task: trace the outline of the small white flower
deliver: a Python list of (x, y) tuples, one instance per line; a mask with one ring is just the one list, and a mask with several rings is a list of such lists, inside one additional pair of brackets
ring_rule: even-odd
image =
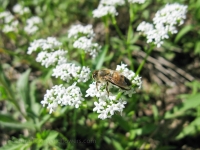
[(31, 10), (27, 7), (23, 7), (22, 5), (18, 4), (16, 4), (13, 8), (13, 12), (17, 13), (21, 15), (26, 14), (24, 13), (29, 13), (30, 11)]
[(142, 4), (147, 0), (128, 0), (129, 3), (137, 3)]
[(6, 33), (10, 32), (14, 32), (18, 31), (18, 24), (19, 24), (18, 20), (15, 20), (15, 17), (8, 11), (4, 11), (6, 12), (1, 12), (0, 15), (0, 21), (2, 24), (2, 32)]
[(92, 25), (82, 26), (84, 25), (79, 24), (78, 25), (74, 25), (69, 29), (68, 34), (68, 38), (72, 38), (70, 37), (77, 38), (83, 36), (85, 36), (89, 38), (95, 37), (94, 36), (94, 32), (92, 28)]
[(187, 10), (187, 6), (181, 5), (177, 3), (173, 3), (175, 4), (168, 4), (162, 9), (156, 12), (155, 17), (153, 19), (154, 24), (161, 24), (165, 25), (166, 24), (174, 26), (175, 25), (182, 25), (184, 21), (183, 21), (186, 17)]
[(44, 51), (40, 52), (37, 56), (36, 61), (42, 63), (40, 64), (46, 67), (46, 68), (50, 66), (51, 65), (57, 65), (61, 64), (66, 63), (66, 59), (65, 56), (67, 52), (64, 50), (56, 50), (58, 51), (50, 52)]
[(64, 63), (60, 65), (57, 65), (55, 69), (53, 69), (53, 74), (51, 75), (56, 77), (56, 78), (60, 77), (63, 80), (69, 82), (73, 79), (77, 81), (78, 82), (85, 82), (89, 80), (90, 76), (90, 70), (89, 68), (84, 66), (82, 68), (79, 66), (74, 65), (76, 64), (68, 63)]
[(36, 16), (34, 16), (28, 19), (27, 20), (26, 22), (27, 24), (24, 29), (26, 33), (31, 34), (33, 34), (39, 29), (37, 25), (41, 23), (42, 21), (42, 19)]
[(30, 45), (28, 48), (28, 50), (27, 54), (31, 54), (33, 52), (38, 50), (39, 49), (45, 51), (49, 50), (51, 51), (55, 51), (53, 50), (59, 48), (62, 44), (58, 41), (57, 41), (55, 37), (49, 37), (46, 39), (42, 39), (34, 40)]
[(41, 103), (43, 106), (43, 107), (47, 105), (47, 109), (49, 109), (49, 112), (50, 114), (55, 111), (58, 106), (59, 105), (64, 106), (62, 105), (68, 106), (66, 105), (72, 106), (76, 108), (78, 108), (81, 104), (84, 99), (82, 98), (82, 94), (80, 88), (76, 86), (76, 83), (75, 83), (67, 88), (65, 88), (62, 84), (58, 86), (58, 85), (55, 86), (51, 89), (46, 91), (46, 95), (45, 93), (44, 98), (41, 102)]
[(5, 24), (2, 30), (4, 33), (13, 32), (14, 32), (18, 30), (18, 26), (19, 22), (16, 20), (8, 24)]
[(104, 5), (118, 6), (121, 6), (125, 4), (125, 1), (123, 0), (101, 0), (100, 3)]
[(107, 15), (114, 15), (115, 16), (119, 14), (117, 12), (115, 6), (109, 5), (107, 5), (99, 4), (98, 8), (93, 11), (92, 14), (93, 12), (93, 17), (96, 18), (100, 18)]
[(101, 47), (97, 44), (99, 43), (94, 43), (93, 44), (92, 39), (88, 39), (88, 38), (83, 36), (83, 37), (78, 38), (74, 43), (73, 46), (75, 48), (81, 49), (85, 51), (87, 53), (89, 53), (94, 59), (97, 55), (97, 52), (100, 48)]
[(148, 23), (143, 21), (144, 22), (140, 23), (137, 29), (137, 31), (141, 31), (147, 38), (147, 43), (153, 43), (159, 47), (163, 44), (163, 40), (169, 38), (169, 33), (174, 34), (178, 32), (176, 28), (176, 25), (180, 25), (183, 24), (185, 17), (186, 19), (187, 6), (181, 5), (176, 3), (174, 4), (168, 4), (162, 9), (158, 11), (153, 19), (153, 24)]
[[(118, 95), (116, 95), (111, 92), (110, 91), (111, 87), (117, 87), (109, 83), (108, 89), (109, 93), (109, 97), (106, 89), (106, 83), (100, 83), (96, 84), (96, 82), (93, 82), (93, 83), (89, 85), (89, 87), (86, 92), (86, 97), (90, 96), (91, 97), (95, 97), (99, 100), (95, 102), (94, 101), (95, 108), (92, 110), (95, 111), (99, 114), (98, 118), (103, 119), (110, 118), (115, 112), (119, 112), (122, 113), (122, 112), (125, 107), (126, 101), (125, 101), (120, 97), (119, 99)], [(121, 93), (122, 91), (124, 95), (128, 95), (130, 98), (135, 92), (136, 88), (141, 88), (142, 83), (141, 78), (132, 71), (128, 69), (126, 64), (122, 64), (117, 66), (116, 70), (118, 71), (130, 80), (132, 84), (131, 89), (127, 91), (128, 90), (121, 90)]]

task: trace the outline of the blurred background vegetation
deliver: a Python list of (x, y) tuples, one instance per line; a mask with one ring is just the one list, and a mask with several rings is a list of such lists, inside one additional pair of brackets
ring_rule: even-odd
[[(105, 30), (102, 19), (97, 19), (92, 17), (92, 12), (98, 5), (99, 1), (95, 0), (69, 0), (65, 1), (57, 0), (26, 0), (10, 1), (0, 0), (0, 13), (7, 10), (13, 13), (12, 9), (14, 5), (18, 3), (30, 8), (32, 16), (39, 16), (43, 21), (37, 33), (30, 36), (23, 31), (23, 25), (24, 21), (28, 16), (19, 19), (22, 27), (16, 32), (3, 33), (1, 29), (3, 24), (0, 24), (0, 143), (1, 149), (85, 149), (89, 150), (96, 149), (115, 149), (119, 150), (144, 149), (186, 149), (184, 150), (200, 149), (199, 139), (200, 135), (200, 61), (199, 57), (200, 53), (200, 1), (196, 0), (151, 0), (146, 3), (140, 13), (138, 13), (132, 26), (134, 32), (132, 36), (131, 47), (131, 60), (124, 51), (125, 47), (119, 38), (113, 25), (109, 24), (109, 29)], [(103, 48), (109, 45), (109, 51), (101, 51), (98, 58), (91, 68), (94, 70), (96, 65), (101, 67), (114, 68), (123, 61), (129, 65), (131, 61), (136, 69), (145, 57), (147, 44), (145, 38), (140, 37), (136, 29), (139, 23), (145, 20), (150, 22), (156, 11), (163, 7), (165, 4), (177, 2), (188, 6), (188, 10), (187, 17), (184, 24), (180, 28), (178, 33), (165, 42), (161, 48), (154, 48), (147, 60), (140, 74), (143, 81), (143, 87), (131, 98), (129, 98), (123, 116), (116, 114), (110, 119), (102, 120), (98, 119), (97, 114), (92, 111), (93, 103), (92, 99), (86, 98), (88, 109), (61, 108), (50, 116), (47, 111), (40, 103), (47, 89), (61, 82), (61, 81), (51, 77), (52, 70), (43, 67), (35, 61), (35, 56), (27, 55), (27, 49), (30, 43), (35, 39), (45, 38), (51, 36), (57, 37), (67, 48), (71, 48), (66, 44), (67, 31), (71, 25), (78, 23), (86, 24), (92, 24), (96, 35), (96, 41), (101, 44)], [(118, 7), (117, 23), (123, 34), (127, 34), (129, 18), (127, 7)], [(105, 32), (109, 32), (109, 44), (105, 46)], [(71, 56), (75, 58), (77, 53), (73, 52)]]

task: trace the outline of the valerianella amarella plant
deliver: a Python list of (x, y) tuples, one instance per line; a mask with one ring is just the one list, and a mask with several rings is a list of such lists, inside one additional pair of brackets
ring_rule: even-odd
[[(13, 8), (13, 13), (12, 13), (9, 11), (0, 12), (0, 20), (1, 24), (2, 32), (6, 33), (11, 32), (17, 32), (21, 29), (23, 28), (24, 32), (28, 34), (32, 34), (36, 33), (39, 29), (38, 24), (39, 26), (42, 22), (42, 19), (37, 16), (34, 16), (25, 20), (24, 25), (22, 25), (23, 19), (21, 19), (19, 22), (18, 18), (25, 18), (29, 15), (30, 15), (30, 9), (27, 7), (23, 7), (22, 5), (18, 4), (16, 4)], [(26, 17), (23, 16), (26, 15)]]
[[(52, 76), (56, 78), (59, 78), (70, 86), (66, 87), (62, 84), (53, 86), (51, 89), (47, 90), (43, 100), (41, 101), (42, 107), (47, 106), (47, 110), (48, 108), (50, 113), (54, 112), (58, 106), (72, 106), (78, 108), (82, 103), (84, 99), (82, 93), (80, 89), (79, 84), (81, 82), (86, 83), (90, 78), (90, 74), (91, 72), (89, 67), (79, 65), (72, 63), (72, 60), (66, 60), (68, 51), (61, 48), (62, 44), (56, 38), (52, 37), (48, 37), (47, 39), (40, 39), (33, 41), (30, 45), (28, 49), (28, 54), (37, 53), (36, 61), (40, 63), (47, 68), (52, 67), (53, 71)], [(79, 25), (75, 25), (70, 28), (68, 35), (69, 38), (74, 41), (73, 46), (79, 50), (83, 50), (88, 53), (93, 57), (97, 56), (97, 51), (100, 49), (99, 45), (92, 42), (93, 37), (95, 36), (91, 25), (85, 26)], [(91, 41), (85, 43), (77, 44), (75, 43), (80, 40), (81, 38), (85, 38)], [(79, 47), (81, 44), (84, 46), (80, 48)]]
[(93, 39), (95, 35), (93, 29), (92, 30), (92, 25), (82, 26), (84, 25), (76, 24), (78, 25), (74, 25), (69, 29), (68, 34), (68, 38), (70, 38), (73, 42), (73, 47), (77, 49), (83, 50), (85, 53), (89, 53), (90, 57), (91, 55), (94, 59), (97, 55), (100, 48), (99, 44), (93, 42)]
[[(125, 0), (100, 0), (98, 7), (93, 11), (93, 17), (95, 18), (99, 18), (109, 15), (113, 16), (117, 16), (118, 14), (117, 10), (116, 9), (117, 6), (121, 6), (125, 5)], [(144, 0), (128, 0), (128, 3), (132, 4), (135, 3), (143, 4), (146, 1)]]
[[(141, 88), (142, 83), (141, 78), (132, 71), (128, 69), (126, 64), (120, 64), (122, 65), (117, 65), (116, 71), (117, 71), (123, 75), (130, 80), (132, 84), (131, 89), (127, 91), (119, 89), (121, 91), (117, 94), (116, 94), (109, 92), (109, 95), (108, 94), (106, 90), (106, 83), (98, 83), (97, 86), (99, 87), (96, 87), (96, 82), (93, 82), (93, 83), (89, 85), (89, 89), (86, 92), (86, 97), (90, 96), (91, 97), (96, 97), (97, 99), (98, 100), (94, 102), (95, 107), (93, 110), (93, 111), (99, 113), (98, 118), (103, 119), (110, 118), (116, 112), (122, 113), (122, 112), (125, 107), (125, 105), (127, 102), (122, 96), (122, 92), (124, 95), (128, 95), (130, 97), (135, 93), (137, 88)], [(110, 92), (110, 90), (112, 87), (117, 88), (115, 85), (111, 84), (109, 84), (108, 89)]]
[(186, 17), (187, 10), (187, 6), (176, 3), (172, 4), (168, 4), (162, 9), (156, 12), (154, 19), (153, 17), (153, 22), (152, 24), (144, 21), (138, 25), (137, 30), (143, 33), (147, 38), (147, 43), (153, 43), (159, 47), (163, 44), (163, 40), (169, 38), (169, 34), (176, 34), (178, 31), (176, 27), (177, 25), (179, 26), (183, 24)]

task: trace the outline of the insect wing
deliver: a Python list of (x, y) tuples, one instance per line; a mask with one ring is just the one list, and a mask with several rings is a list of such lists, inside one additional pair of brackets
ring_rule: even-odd
[(112, 78), (111, 76), (107, 76), (103, 78), (106, 80), (106, 81), (111, 83), (119, 87), (124, 90), (128, 90), (131, 88), (129, 87), (131, 84), (131, 82), (125, 77), (121, 75), (120, 74), (120, 78), (119, 75), (115, 74), (113, 74)]

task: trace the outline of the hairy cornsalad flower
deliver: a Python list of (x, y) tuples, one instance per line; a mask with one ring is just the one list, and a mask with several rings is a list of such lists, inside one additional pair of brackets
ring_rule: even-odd
[(28, 54), (33, 54), (31, 53), (35, 51), (39, 51), (39, 52), (36, 58), (36, 61), (42, 63), (40, 64), (46, 67), (46, 68), (50, 66), (51, 65), (60, 65), (67, 62), (66, 57), (67, 51), (59, 48), (61, 45), (61, 43), (60, 42), (56, 40), (57, 39), (53, 37), (49, 37), (46, 39), (41, 39), (33, 41), (28, 48)]
[(100, 3), (101, 4), (106, 5), (117, 6), (121, 6), (125, 4), (125, 1), (123, 0), (101, 0)]
[(128, 0), (129, 3), (137, 3), (142, 4), (147, 0)]
[(81, 37), (75, 41), (73, 45), (74, 48), (82, 49), (83, 50), (94, 58), (97, 56), (97, 51), (99, 50), (100, 46), (99, 47), (98, 43), (94, 43), (93, 44), (92, 39), (88, 39), (87, 37)]
[(26, 33), (31, 34), (33, 34), (39, 29), (37, 25), (41, 23), (42, 21), (42, 19), (36, 16), (34, 16), (32, 17), (28, 19), (27, 18), (26, 24), (27, 24), (24, 29)]
[(94, 37), (94, 32), (92, 28), (92, 25), (82, 26), (84, 25), (76, 24), (78, 25), (73, 25), (68, 31), (68, 38), (72, 38), (71, 37), (75, 38), (75, 39), (80, 37), (81, 36), (85, 36), (89, 38)]
[(49, 112), (50, 114), (55, 111), (58, 106), (58, 105), (63, 106), (63, 105), (66, 106), (68, 105), (77, 108), (79, 107), (84, 99), (82, 98), (82, 94), (80, 88), (76, 86), (76, 83), (74, 83), (74, 84), (66, 88), (61, 84), (62, 85), (56, 85), (49, 90), (47, 90), (45, 96), (44, 94), (44, 98), (41, 102), (41, 103), (43, 106), (47, 105), (47, 109), (49, 109)]
[(107, 15), (111, 15), (115, 16), (118, 15), (116, 8), (117, 5), (124, 5), (125, 3), (125, 1), (123, 0), (101, 0), (97, 8), (97, 10), (96, 8), (93, 12), (93, 17), (98, 18), (100, 18)]
[(187, 6), (181, 5), (177, 3), (173, 4), (168, 4), (162, 9), (158, 11), (153, 19), (153, 24), (148, 23), (143, 21), (144, 22), (140, 23), (137, 29), (137, 31), (141, 31), (147, 38), (147, 43), (153, 43), (157, 45), (157, 47), (159, 47), (163, 44), (163, 40), (169, 38), (169, 33), (174, 34), (178, 32), (176, 26), (177, 25), (182, 25), (184, 22), (185, 17), (186, 19)]
[(18, 4), (16, 4), (13, 8), (13, 12), (17, 13), (21, 15), (25, 14), (30, 12), (30, 9), (27, 7), (23, 7), (22, 5)]
[(37, 51), (39, 49), (45, 51), (50, 50), (54, 49), (53, 50), (58, 48), (62, 45), (58, 40), (57, 42), (56, 38), (52, 37), (48, 37), (47, 39), (43, 39), (35, 40), (32, 42), (28, 48), (28, 50), (27, 54), (32, 54), (32, 52)]
[(91, 55), (94, 59), (97, 55), (98, 50), (99, 52), (100, 47), (98, 43), (93, 43), (92, 40), (93, 42), (93, 37), (95, 36), (94, 32), (92, 28), (92, 25), (83, 26), (79, 24), (80, 25), (75, 25), (70, 28), (68, 32), (68, 38), (71, 38), (72, 36), (73, 43), (73, 47), (85, 51), (85, 53), (89, 53), (89, 55)]
[[(125, 104), (127, 103), (123, 98), (110, 92), (110, 90), (112, 87), (116, 87), (115, 85), (111, 84), (108, 85), (109, 95), (108, 97), (108, 94), (106, 90), (106, 83), (98, 83), (97, 88), (96, 86), (96, 82), (92, 82), (94, 83), (90, 84), (88, 90), (85, 92), (87, 93), (85, 97), (89, 97), (87, 96), (93, 97), (97, 97), (98, 101), (94, 102), (95, 108), (92, 110), (95, 111), (100, 114), (99, 115), (98, 118), (103, 119), (110, 118), (115, 112), (119, 112), (122, 113), (123, 109), (124, 107), (125, 109)], [(136, 89), (139, 88), (141, 88), (142, 83), (141, 78), (132, 71), (127, 68), (127, 65), (123, 64), (119, 65), (118, 64), (116, 70), (122, 74), (130, 80), (132, 84), (131, 89), (127, 91), (123, 90), (120, 89), (121, 92), (123, 92), (123, 94), (127, 95), (130, 97), (134, 94)]]
[(57, 65), (55, 69), (53, 69), (53, 74), (51, 75), (56, 77), (56, 78), (60, 77), (63, 80), (67, 82), (70, 82), (72, 80), (76, 80), (78, 82), (85, 82), (89, 80), (90, 76), (90, 72), (91, 72), (89, 68), (84, 66), (82, 67), (74, 65), (76, 64), (68, 63), (63, 63), (65, 64)]
[(36, 61), (41, 63), (41, 65), (46, 67), (47, 68), (51, 65), (59, 65), (65, 63), (66, 63), (66, 59), (65, 56), (67, 52), (64, 50), (55, 50), (57, 51), (49, 52), (45, 51), (41, 51), (37, 56)]
[(0, 22), (2, 25), (2, 32), (3, 32), (5, 33), (18, 31), (18, 24), (19, 24), (18, 20), (15, 20), (15, 17), (8, 11), (4, 11), (6, 12), (1, 12), (0, 15)]

